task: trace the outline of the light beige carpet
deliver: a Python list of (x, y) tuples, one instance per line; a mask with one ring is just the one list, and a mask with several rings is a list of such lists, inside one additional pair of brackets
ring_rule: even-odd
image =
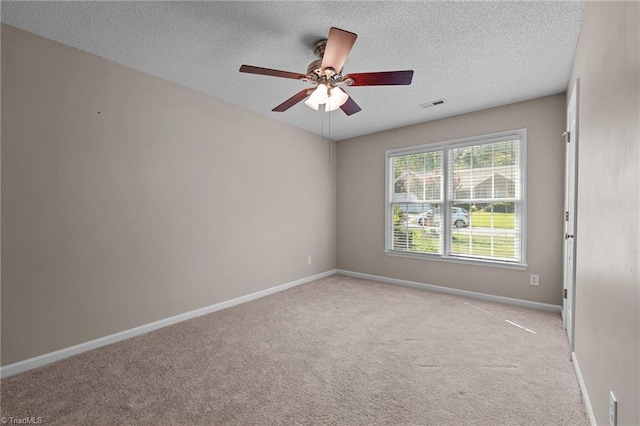
[(1, 381), (1, 416), (41, 416), (44, 424), (79, 425), (164, 424), (207, 425), (331, 424), (336, 425), (588, 425), (569, 354), (560, 315), (345, 277), (337, 275), (95, 350)]

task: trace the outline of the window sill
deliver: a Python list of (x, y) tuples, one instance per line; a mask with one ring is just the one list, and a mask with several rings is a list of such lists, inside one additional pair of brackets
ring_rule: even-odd
[(516, 270), (526, 270), (529, 266), (525, 263), (517, 263), (491, 260), (464, 258), (448, 256), (432, 255), (420, 253), (414, 253), (399, 251), (384, 250), (385, 255), (395, 257), (408, 258), (412, 259), (432, 261), (479, 266), (491, 267)]

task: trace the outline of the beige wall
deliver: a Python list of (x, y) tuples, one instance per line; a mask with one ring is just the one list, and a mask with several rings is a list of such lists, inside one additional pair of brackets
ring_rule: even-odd
[[(336, 150), (325, 139), (231, 105), (2, 24), (2, 365), (8, 364), (336, 268)], [(307, 265), (307, 256), (312, 256), (312, 265)]]
[[(562, 237), (564, 146), (562, 135), (565, 120), (564, 93), (534, 100), (397, 129), (338, 142), (338, 268), (351, 271), (557, 305), (561, 305), (562, 277)], [(384, 190), (385, 150), (474, 136), (527, 127), (528, 133), (528, 189), (528, 212), (527, 254), (529, 267), (526, 271), (387, 256), (384, 252)], [(529, 286), (530, 273), (540, 274), (540, 287)]]
[[(597, 423), (608, 426), (608, 392), (613, 391), (619, 401), (619, 425), (639, 425), (640, 420), (640, 222), (637, 217), (640, 210), (640, 110), (639, 23), (640, 5), (636, 2), (588, 2), (569, 85), (568, 102), (575, 78), (580, 78), (578, 147), (579, 153), (577, 228), (575, 339), (575, 352)], [(633, 219), (623, 219), (628, 211)]]

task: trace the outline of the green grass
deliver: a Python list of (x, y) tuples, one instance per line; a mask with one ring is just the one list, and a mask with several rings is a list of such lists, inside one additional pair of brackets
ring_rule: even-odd
[(514, 213), (494, 213), (482, 211), (476, 211), (471, 213), (471, 226), (476, 227), (483, 227), (488, 228), (492, 227), (492, 217), (493, 219), (493, 228), (514, 229)]
[[(513, 258), (515, 241), (513, 236), (496, 236), (480, 235), (473, 236), (453, 233), (451, 248), (453, 254), (485, 256), (501, 258)], [(440, 249), (440, 236), (436, 233), (429, 230), (412, 229), (408, 231), (412, 234), (411, 245), (406, 248), (401, 244), (396, 245), (396, 249), (425, 253), (438, 253)], [(402, 242), (406, 245), (406, 239)]]
[(458, 235), (453, 235), (452, 246), (452, 253), (457, 254), (466, 254), (487, 256), (505, 258), (514, 258), (514, 236), (480, 236)]
[(423, 231), (419, 230), (412, 230), (413, 236), (413, 244), (410, 251), (416, 251), (426, 253), (438, 253), (440, 246), (439, 235), (432, 233), (428, 230)]

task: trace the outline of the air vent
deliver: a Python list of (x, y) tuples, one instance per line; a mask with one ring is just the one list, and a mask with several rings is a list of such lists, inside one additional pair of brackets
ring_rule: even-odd
[(440, 100), (436, 100), (425, 103), (419, 104), (418, 106), (423, 109), (432, 107), (444, 104), (446, 100), (442, 99), (438, 99)]

